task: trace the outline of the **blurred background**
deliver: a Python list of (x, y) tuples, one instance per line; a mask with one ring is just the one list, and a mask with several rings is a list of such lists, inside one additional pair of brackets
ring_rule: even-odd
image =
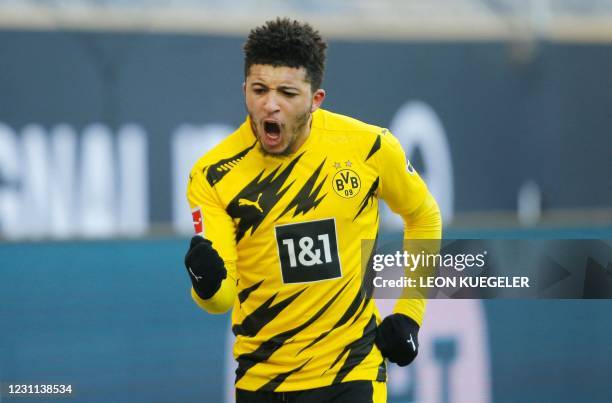
[[(184, 194), (189, 168), (204, 152), (241, 124), (246, 114), (241, 88), (244, 77), (241, 47), (249, 29), (279, 15), (309, 21), (329, 40), (325, 108), (389, 128), (402, 143), (411, 162), (424, 177), (443, 210), (445, 238), (612, 239), (612, 0), (291, 0), (229, 1), (189, 0), (0, 0), (0, 383), (72, 383), (76, 401), (231, 401), (232, 370), (229, 316), (208, 316), (191, 302), (182, 261), (193, 226)], [(390, 367), (389, 402), (611, 402), (612, 344), (612, 304), (609, 300), (467, 301), (431, 301), (423, 330), (420, 357), (410, 368)], [(382, 237), (400, 236), (401, 223), (386, 209), (382, 209)]]

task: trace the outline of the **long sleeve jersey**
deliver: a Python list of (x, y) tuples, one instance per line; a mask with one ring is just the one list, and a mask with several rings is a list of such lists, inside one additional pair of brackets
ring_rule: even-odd
[[(405, 221), (405, 238), (440, 239), (441, 221), (437, 205), (423, 181), (407, 160), (400, 144), (389, 131), (345, 116), (320, 109), (314, 112), (309, 137), (293, 155), (277, 156), (263, 153), (252, 130), (249, 118), (233, 133), (201, 158), (191, 170), (187, 194), (198, 232), (210, 240), (224, 261), (228, 274), (217, 293), (208, 300), (201, 300), (192, 289), (192, 297), (200, 307), (214, 314), (232, 309), (232, 329), (236, 337), (234, 355), (238, 362), (236, 387), (247, 390), (290, 391), (314, 388), (354, 380), (387, 380), (384, 360), (374, 342), (375, 329), (381, 318), (364, 282), (364, 263), (372, 252), (372, 242), (361, 241), (377, 239), (379, 224), (378, 201), (381, 197)], [(423, 299), (400, 299), (395, 309), (421, 323), (425, 306)]]

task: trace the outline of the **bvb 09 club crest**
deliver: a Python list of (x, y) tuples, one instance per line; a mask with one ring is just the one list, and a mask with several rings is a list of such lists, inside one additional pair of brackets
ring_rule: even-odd
[(357, 173), (350, 169), (342, 169), (337, 171), (332, 180), (332, 186), (335, 192), (340, 196), (344, 198), (351, 198), (357, 195), (361, 188), (361, 181)]

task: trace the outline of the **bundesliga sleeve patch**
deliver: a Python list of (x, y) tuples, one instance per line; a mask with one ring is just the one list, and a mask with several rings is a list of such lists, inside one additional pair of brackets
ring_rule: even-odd
[(196, 234), (201, 234), (203, 231), (203, 222), (202, 215), (200, 207), (197, 207), (192, 210), (192, 214), (194, 229)]

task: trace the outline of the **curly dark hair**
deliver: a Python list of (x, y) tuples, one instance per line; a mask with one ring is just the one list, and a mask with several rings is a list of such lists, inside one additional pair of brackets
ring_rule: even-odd
[(318, 32), (307, 23), (303, 23), (285, 18), (277, 18), (276, 20), (268, 21), (262, 26), (252, 29), (243, 48), (245, 56), (245, 78), (249, 73), (250, 67), (254, 64), (260, 64), (291, 67), (297, 68), (304, 67), (306, 71), (306, 79), (310, 82), (313, 92), (320, 88), (323, 78), (325, 66), (325, 53), (327, 45)]

